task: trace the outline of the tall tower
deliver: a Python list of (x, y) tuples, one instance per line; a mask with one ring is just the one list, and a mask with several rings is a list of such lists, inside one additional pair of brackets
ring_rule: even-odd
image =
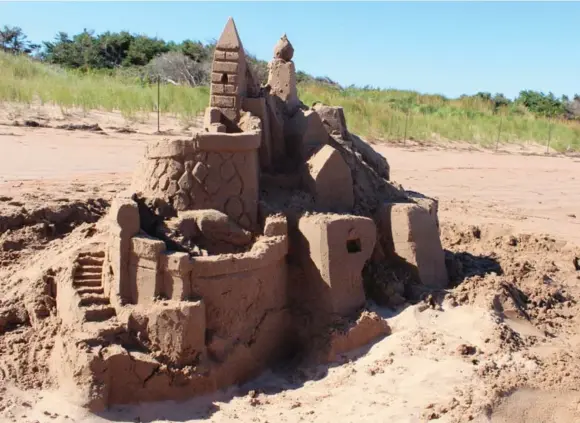
[(274, 47), (274, 57), (269, 64), (269, 72), (268, 83), (271, 88), (271, 94), (279, 98), (284, 105), (285, 112), (291, 117), (299, 107), (300, 103), (298, 98), (295, 67), (293, 60), (294, 49), (285, 33)]
[(212, 68), (210, 95), (210, 106), (219, 108), (224, 116), (236, 123), (239, 118), (242, 99), (245, 95), (246, 85), (246, 61), (243, 47), (241, 42), (233, 19), (229, 18), (216, 46)]

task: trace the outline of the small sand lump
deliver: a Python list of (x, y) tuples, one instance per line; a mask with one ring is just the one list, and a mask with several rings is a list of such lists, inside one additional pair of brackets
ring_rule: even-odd
[(274, 51), (274, 58), (281, 59), (285, 61), (289, 61), (293, 59), (294, 49), (287, 37), (285, 33), (280, 39), (275, 46)]

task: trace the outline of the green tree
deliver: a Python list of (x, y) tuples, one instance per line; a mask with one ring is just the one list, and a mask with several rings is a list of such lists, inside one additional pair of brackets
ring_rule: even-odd
[(41, 46), (31, 43), (20, 27), (12, 27), (5, 25), (0, 31), (0, 48), (5, 52), (15, 54), (31, 54)]
[(547, 117), (565, 116), (567, 114), (566, 105), (551, 92), (546, 95), (545, 93), (529, 90), (525, 90), (520, 92), (516, 102), (523, 105), (531, 112), (537, 115)]
[(178, 47), (181, 52), (195, 62), (200, 63), (206, 61), (210, 61), (212, 58), (212, 52), (208, 47), (203, 45), (200, 41), (193, 41), (188, 39), (182, 42)]
[(94, 31), (90, 31), (84, 28), (83, 32), (74, 36), (73, 40), (75, 48), (75, 52), (79, 61), (79, 66), (85, 70), (105, 67), (105, 63), (101, 56), (98, 41), (94, 35)]
[(133, 41), (130, 45), (123, 63), (124, 66), (145, 66), (155, 57), (170, 50), (166, 43), (162, 40), (155, 38), (151, 38), (143, 35), (139, 35), (134, 37)]
[[(124, 31), (117, 33), (108, 31), (98, 35), (86, 29), (82, 32), (72, 36), (64, 32), (59, 32), (52, 41), (43, 43), (44, 47), (40, 57), (47, 62), (75, 69), (122, 69), (143, 81), (151, 80), (151, 75), (162, 75), (165, 81), (179, 83), (187, 82), (192, 85), (208, 84), (214, 52), (217, 40), (213, 39), (204, 43), (189, 39), (177, 43), (147, 36), (134, 34)], [(245, 51), (248, 64), (254, 71), (259, 83), (266, 83), (268, 75), (268, 63)], [(302, 81), (310, 81), (314, 83), (338, 85), (329, 78), (316, 78), (299, 71), (297, 80)]]
[(493, 102), (494, 112), (497, 112), (499, 109), (504, 108), (510, 105), (511, 104), (511, 100), (510, 100), (503, 95), (505, 94), (500, 93), (496, 93), (491, 100)]
[(80, 68), (85, 70), (105, 67), (105, 62), (101, 56), (98, 41), (94, 36), (94, 33), (85, 29), (81, 33), (74, 35), (72, 39), (64, 32), (59, 32), (53, 42), (45, 42), (45, 51), (42, 55), (46, 61), (72, 68)]
[(481, 99), (485, 101), (490, 101), (492, 100), (492, 96), (491, 93), (487, 92), (477, 92), (474, 97)]
[(69, 67), (72, 67), (72, 63), (75, 62), (73, 41), (66, 32), (59, 32), (55, 37), (54, 41), (50, 42), (43, 42), (44, 46), (44, 50), (41, 54), (42, 58), (47, 62), (61, 65)]
[(97, 41), (100, 55), (102, 59), (104, 66), (108, 68), (113, 68), (121, 66), (128, 54), (130, 47), (134, 40), (134, 36), (124, 30), (123, 32), (117, 33), (106, 32), (99, 35)]

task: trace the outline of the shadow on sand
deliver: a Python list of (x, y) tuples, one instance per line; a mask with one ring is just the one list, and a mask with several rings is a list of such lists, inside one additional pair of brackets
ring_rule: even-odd
[[(300, 389), (305, 383), (320, 380), (326, 377), (330, 369), (358, 359), (366, 355), (373, 346), (384, 338), (383, 336), (358, 349), (341, 355), (338, 362), (320, 365), (302, 366), (298, 364), (299, 360), (286, 362), (266, 371), (256, 378), (242, 385), (236, 385), (224, 390), (182, 401), (167, 401), (111, 406), (109, 410), (95, 414), (108, 421), (146, 423), (160, 420), (165, 421), (183, 422), (193, 420), (203, 420), (210, 419), (214, 413), (220, 410), (218, 403), (226, 403), (240, 397), (247, 397), (251, 402), (252, 392), (270, 395)], [(391, 317), (401, 312), (406, 306), (396, 311), (381, 309), (382, 317)]]
[(500, 264), (494, 257), (486, 255), (476, 255), (466, 252), (452, 252), (445, 249), (445, 260), (450, 282), (449, 288), (453, 288), (459, 285), (466, 279), (475, 276), (485, 276), (494, 273), (499, 276), (503, 274), (503, 270)]

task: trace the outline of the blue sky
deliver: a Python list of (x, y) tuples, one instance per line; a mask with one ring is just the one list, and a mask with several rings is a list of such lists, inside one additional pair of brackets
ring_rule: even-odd
[(342, 84), (370, 85), (385, 88), (409, 89), (452, 96), (480, 91), (499, 92), (513, 98), (521, 89), (533, 89), (558, 95), (580, 93), (580, 2), (247, 2), (13, 2), (0, 4), (0, 24), (20, 26), (32, 41), (51, 40), (59, 30), (74, 34), (86, 28), (97, 32), (126, 30), (177, 41), (188, 38), (203, 41), (218, 38), (229, 16), (233, 16), (245, 48), (260, 58), (269, 61), (275, 41), (285, 32), (295, 48), (294, 60), (298, 69), (320, 76), (328, 76)]

